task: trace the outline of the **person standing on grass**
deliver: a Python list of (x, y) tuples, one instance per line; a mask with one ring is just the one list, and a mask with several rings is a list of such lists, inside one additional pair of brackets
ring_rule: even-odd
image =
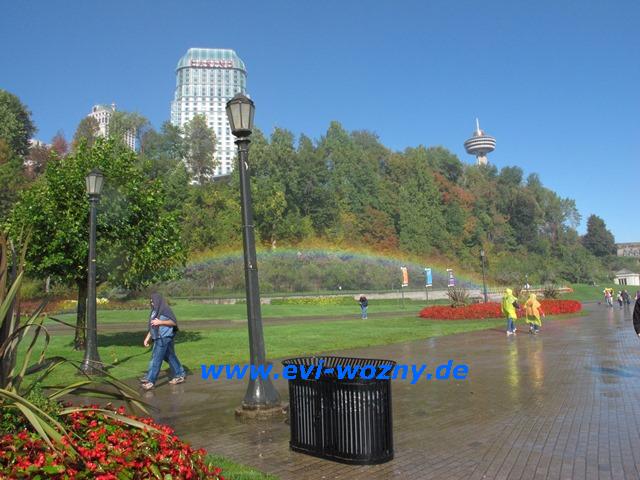
[(506, 318), (507, 322), (507, 330), (506, 334), (511, 335), (515, 334), (517, 330), (515, 326), (515, 322), (517, 318), (516, 310), (520, 308), (517, 302), (517, 300), (513, 295), (512, 290), (507, 288), (504, 295), (502, 299), (501, 309), (503, 314)]
[(367, 314), (368, 302), (367, 298), (363, 295), (361, 295), (358, 301), (360, 305), (361, 309), (361, 318), (363, 319), (367, 319)]
[(541, 308), (541, 305), (537, 298), (536, 294), (531, 293), (528, 300), (524, 304), (526, 320), (530, 327), (529, 332), (534, 334), (538, 334), (541, 326), (541, 316), (544, 317), (545, 315)]
[(169, 363), (174, 377), (168, 382), (174, 385), (184, 382), (186, 374), (184, 369), (177, 357), (174, 348), (174, 338), (178, 329), (176, 316), (163, 298), (158, 292), (151, 295), (151, 311), (149, 319), (149, 330), (145, 338), (143, 343), (145, 347), (149, 347), (151, 339), (153, 341), (152, 356), (145, 382), (141, 384), (143, 389), (148, 390), (153, 389), (158, 377), (163, 360), (165, 360)]

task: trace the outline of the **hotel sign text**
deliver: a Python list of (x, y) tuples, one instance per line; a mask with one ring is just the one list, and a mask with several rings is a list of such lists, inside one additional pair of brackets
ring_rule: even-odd
[(193, 67), (216, 68), (233, 68), (233, 61), (229, 60), (190, 60), (190, 66)]

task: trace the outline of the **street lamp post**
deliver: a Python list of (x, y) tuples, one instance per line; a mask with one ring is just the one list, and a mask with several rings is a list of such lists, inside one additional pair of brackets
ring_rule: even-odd
[(488, 303), (488, 298), (486, 282), (485, 269), (485, 253), (484, 249), (481, 249), (480, 254), (482, 267), (483, 287), (484, 303)]
[(86, 176), (86, 190), (89, 197), (90, 207), (90, 227), (89, 244), (87, 300), (86, 299), (87, 328), (87, 332), (84, 358), (81, 367), (82, 371), (87, 374), (100, 374), (102, 371), (102, 366), (97, 347), (96, 289), (96, 229), (97, 207), (102, 188), (104, 178), (102, 174), (98, 169), (94, 169)]
[[(252, 133), (255, 108), (252, 100), (240, 92), (227, 103), (226, 110), (232, 133), (236, 138), (235, 143), (238, 147), (238, 166), (240, 181), (243, 247), (244, 257), (246, 297), (248, 322), (250, 357), (250, 365), (259, 368), (266, 365), (266, 357), (261, 314), (259, 287), (250, 184), (248, 168), (249, 137)], [(257, 379), (250, 379), (242, 405), (236, 412), (241, 415), (248, 411), (259, 411), (280, 410), (280, 398), (270, 379), (257, 375)]]

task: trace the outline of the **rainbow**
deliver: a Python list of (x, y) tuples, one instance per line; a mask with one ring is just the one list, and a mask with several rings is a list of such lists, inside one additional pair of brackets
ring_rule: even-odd
[[(284, 246), (273, 249), (262, 247), (257, 248), (258, 264), (266, 259), (270, 260), (279, 258), (288, 259), (297, 257), (306, 260), (324, 260), (334, 258), (344, 261), (350, 260), (389, 267), (396, 267), (398, 271), (398, 281), (401, 279), (400, 266), (406, 266), (409, 272), (411, 286), (424, 285), (424, 267), (431, 267), (434, 282), (445, 283), (448, 277), (447, 268), (453, 269), (457, 284), (476, 289), (483, 281), (474, 274), (463, 271), (461, 267), (453, 262), (433, 258), (429, 259), (401, 252), (375, 251), (369, 247), (361, 246), (345, 246), (325, 243), (314, 242), (310, 244), (301, 244), (294, 246)], [(227, 248), (200, 252), (192, 255), (188, 262), (187, 267), (211, 265), (219, 262), (236, 261), (242, 261), (242, 250), (237, 248)]]

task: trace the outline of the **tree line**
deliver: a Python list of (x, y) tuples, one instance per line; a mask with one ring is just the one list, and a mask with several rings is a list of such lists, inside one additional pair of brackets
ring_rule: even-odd
[[(592, 214), (587, 221), (587, 234), (581, 237), (576, 230), (581, 218), (574, 201), (545, 188), (536, 173), (525, 177), (522, 168), (467, 165), (445, 148), (418, 146), (395, 152), (382, 144), (373, 132), (345, 130), (339, 122), (331, 122), (325, 134), (316, 140), (277, 127), (268, 137), (257, 129), (251, 137), (250, 168), (257, 237), (265, 245), (293, 244), (318, 237), (340, 244), (360, 244), (381, 251), (402, 251), (425, 257), (448, 259), (467, 270), (478, 271), (480, 250), (485, 249), (490, 274), (496, 282), (513, 282), (528, 277), (530, 283), (552, 281), (591, 282), (605, 277), (615, 250), (614, 239), (603, 220)], [(176, 275), (190, 253), (241, 244), (238, 171), (223, 179), (213, 179), (216, 138), (203, 116), (197, 116), (181, 129), (166, 122), (156, 131), (142, 115), (115, 111), (109, 126), (109, 138), (100, 138), (95, 120), (82, 118), (70, 143), (59, 132), (49, 145), (29, 145), (36, 129), (27, 108), (13, 95), (0, 89), (0, 214), (4, 230), (16, 237), (29, 235), (27, 270), (32, 276), (77, 285), (81, 305), (86, 277), (88, 203), (84, 189), (84, 177), (92, 167), (100, 167), (106, 177), (98, 224), (99, 279), (133, 290)], [(123, 139), (126, 131), (136, 131), (137, 152), (125, 147)]]

